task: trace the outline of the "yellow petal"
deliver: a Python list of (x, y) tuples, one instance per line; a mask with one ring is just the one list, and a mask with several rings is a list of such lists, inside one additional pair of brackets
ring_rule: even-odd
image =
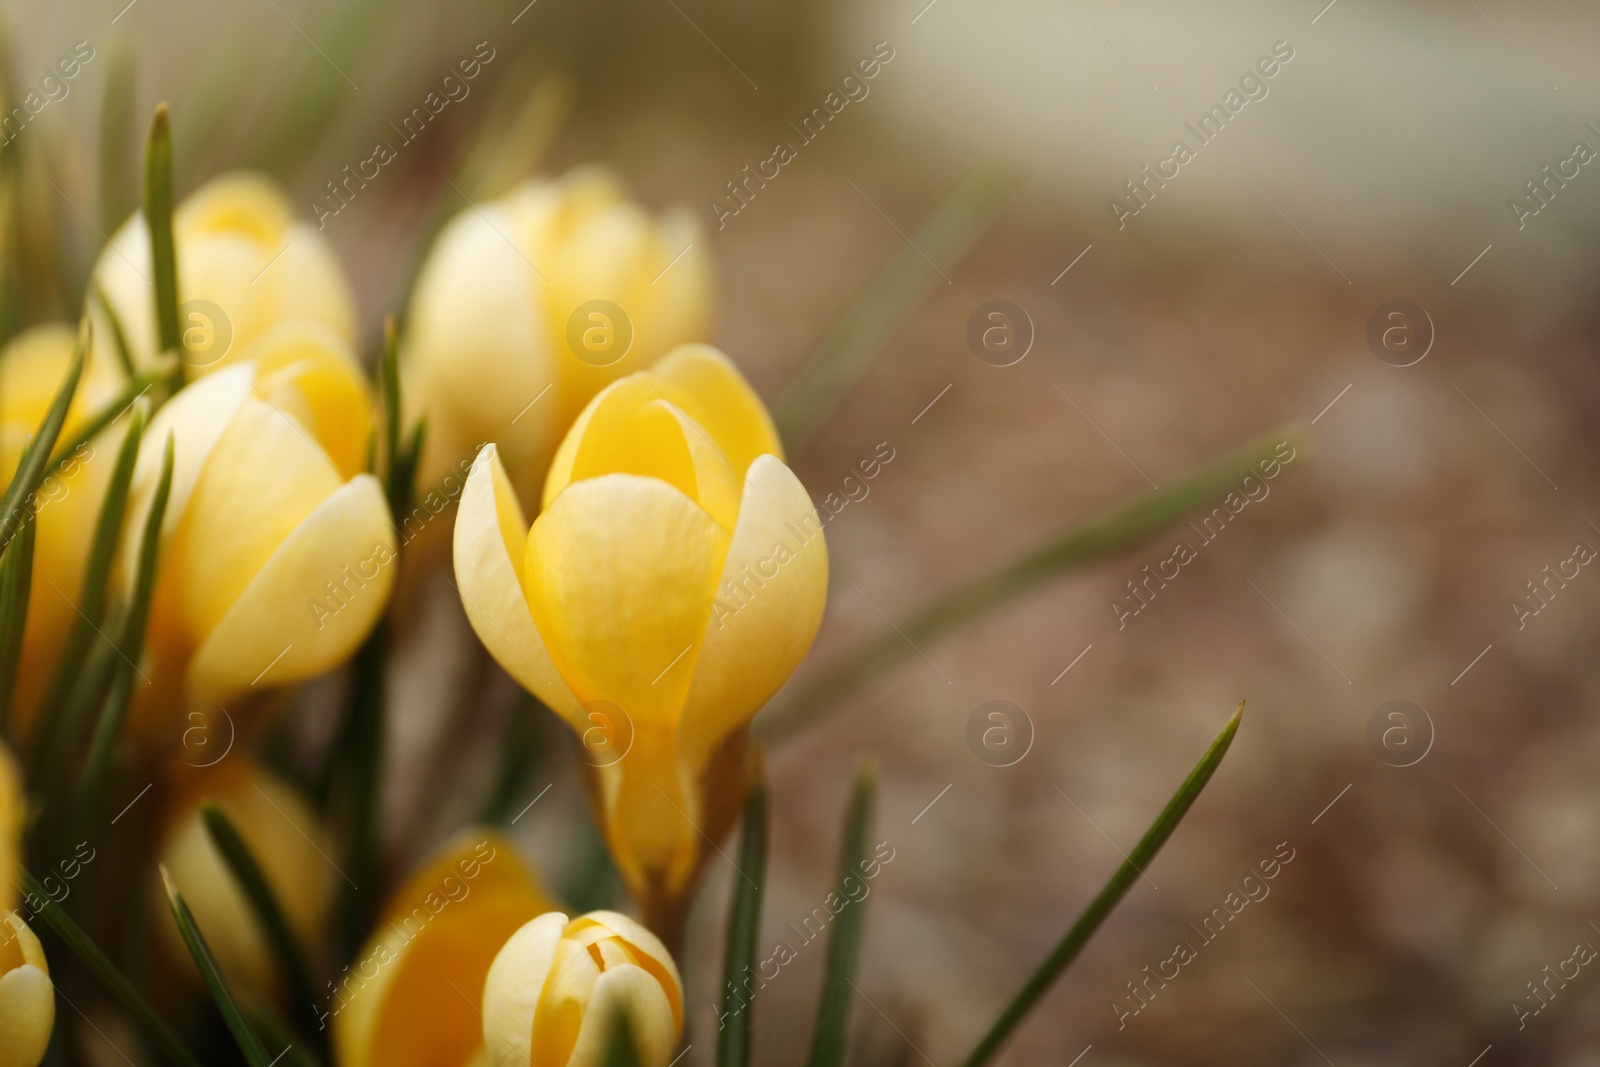
[(17, 898), (16, 873), (21, 860), (22, 834), (24, 810), (20, 776), (15, 763), (4, 744), (0, 742), (0, 915), (15, 907)]
[(727, 536), (701, 508), (677, 489), (657, 479), (626, 474), (609, 474), (570, 485), (535, 522), (528, 539), (522, 580), (535, 621), (563, 678), (579, 701), (606, 700), (617, 705), (639, 726), (674, 722), (686, 692), (696, 648), (709, 616), (715, 581), (728, 543)]
[(0, 924), (0, 1067), (37, 1067), (48, 1046), (54, 1023), (54, 993), (43, 951), (35, 935), (15, 912), (5, 913)]
[(484, 983), (483, 1006), (483, 1040), (491, 1063), (496, 1067), (526, 1067), (531, 1063), (534, 1014), (568, 920), (565, 914), (555, 910), (530, 921), (509, 938), (496, 956)]
[(690, 768), (697, 771), (727, 733), (749, 720), (783, 684), (805, 656), (820, 623), (826, 598), (828, 561), (821, 525), (808, 494), (793, 473), (772, 455), (755, 459), (746, 478), (743, 507), (719, 577), (716, 607), (700, 641), (700, 650), (679, 727), (679, 749)]
[(607, 1062), (606, 1053), (614, 1031), (617, 1012), (627, 1011), (641, 1067), (668, 1067), (681, 1032), (674, 1024), (671, 1006), (661, 985), (641, 967), (625, 964), (601, 973), (596, 982), (570, 1058), (565, 1061), (568, 1067), (600, 1067)]
[(782, 446), (765, 406), (730, 360), (716, 348), (706, 344), (678, 345), (648, 371), (666, 397), (704, 428), (743, 476), (757, 456), (768, 454), (784, 459)]
[(258, 389), (272, 404), (294, 417), (327, 453), (345, 479), (365, 470), (365, 461), (373, 426), (372, 409), (373, 399), (363, 369), (344, 341), (331, 328), (314, 322), (300, 321), (276, 325), (246, 347), (237, 358), (258, 364)]
[(564, 938), (555, 945), (552, 964), (535, 1008), (531, 1033), (531, 1063), (537, 1067), (562, 1065), (568, 1062), (578, 1038), (592, 994), (601, 974), (599, 964), (582, 945)]
[(561, 327), (548, 324), (535, 289), (543, 284), (536, 272), (546, 268), (529, 249), (516, 245), (516, 223), (502, 207), (486, 204), (481, 212), (468, 209), (445, 226), (420, 273), (411, 305), (404, 354), (408, 376), (407, 399), (429, 418), (421, 480), (430, 486), (460, 459), (469, 458), (486, 442), (497, 442), (513, 468), (533, 460), (541, 464), (555, 432), (555, 400), (544, 392), (557, 379), (549, 341)]
[(528, 528), (495, 446), (490, 444), (478, 455), (463, 491), (454, 531), (454, 568), (463, 606), (476, 633), (498, 663), (522, 685), (559, 714), (579, 723), (578, 703), (551, 657), (524, 595), (521, 578)]
[(658, 979), (667, 995), (676, 1025), (681, 1029), (683, 1018), (682, 982), (679, 972), (669, 952), (657, 936), (642, 924), (626, 915), (611, 910), (596, 910), (582, 917), (593, 921), (603, 927), (608, 935), (617, 938), (628, 946), (636, 962)]
[(562, 445), (544, 488), (545, 507), (570, 483), (608, 473), (627, 473), (657, 478), (675, 487), (698, 504), (730, 533), (737, 517), (743, 468), (734, 466), (715, 439), (666, 398), (652, 375), (640, 373), (618, 380), (597, 395), (586, 408)]
[(373, 475), (363, 474), (332, 492), (280, 542), (202, 642), (189, 667), (188, 687), (191, 698), (223, 703), (256, 682), (280, 687), (330, 670), (352, 655), (386, 608), (395, 582), (396, 544), (382, 487)]

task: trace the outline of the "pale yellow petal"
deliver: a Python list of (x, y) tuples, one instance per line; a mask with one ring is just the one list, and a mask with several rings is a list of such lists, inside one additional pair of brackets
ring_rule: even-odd
[(676, 488), (656, 479), (625, 474), (609, 474), (571, 484), (535, 522), (528, 539), (523, 580), (535, 621), (564, 679), (580, 701), (603, 699), (617, 704), (638, 726), (674, 721), (686, 692), (697, 645), (709, 616), (715, 583), (727, 545), (727, 536), (702, 509)]
[(691, 769), (698, 770), (718, 743), (732, 730), (746, 723), (783, 684), (805, 656), (821, 621), (827, 591), (828, 559), (821, 524), (808, 494), (793, 473), (773, 456), (761, 456), (752, 465), (746, 479), (743, 508), (720, 575), (716, 606), (699, 645), (700, 651), (679, 727), (679, 749)]
[(531, 1039), (530, 1063), (535, 1067), (556, 1067), (568, 1063), (582, 1028), (592, 995), (601, 975), (599, 964), (582, 945), (564, 938), (555, 945), (554, 958), (534, 1011)]
[(272, 404), (296, 419), (327, 453), (346, 480), (364, 470), (373, 428), (373, 398), (364, 370), (346, 343), (329, 327), (312, 321), (295, 321), (274, 326), (250, 344), (237, 357), (243, 362), (254, 362), (258, 367), (258, 389)]
[(372, 475), (363, 474), (329, 494), (275, 549), (199, 647), (188, 669), (188, 692), (192, 698), (222, 703), (255, 684), (279, 686), (307, 679), (336, 667), (356, 651), (386, 607), (395, 582), (396, 544), (382, 487)]
[(499, 664), (523, 686), (559, 714), (579, 722), (577, 701), (554, 662), (531, 612), (520, 577), (528, 532), (522, 511), (493, 444), (479, 453), (462, 494), (454, 532), (454, 570), (465, 611), (477, 635)]
[(641, 1067), (667, 1067), (678, 1044), (681, 1030), (675, 1023), (672, 1010), (665, 992), (655, 978), (638, 966), (626, 964), (599, 974), (570, 1058), (566, 1062), (569, 1067), (601, 1067), (606, 1061), (606, 1053), (615, 1029), (617, 1012), (627, 1011)]
[(0, 927), (0, 1067), (37, 1067), (48, 1046), (54, 1023), (54, 993), (43, 951), (35, 935), (15, 912), (4, 914)]
[(584, 917), (602, 925), (610, 934), (628, 945), (635, 957), (635, 962), (657, 977), (667, 994), (677, 1024), (681, 1027), (683, 1016), (682, 981), (674, 961), (665, 946), (655, 934), (642, 924), (628, 916), (614, 911), (598, 910), (587, 913)]
[(562, 912), (549, 912), (527, 923), (508, 939), (495, 958), (484, 983), (483, 1004), (483, 1041), (491, 1063), (496, 1067), (526, 1067), (531, 1063), (535, 1009), (556, 956), (556, 949), (568, 920)]
[(716, 348), (705, 344), (682, 344), (668, 353), (648, 371), (667, 399), (702, 426), (743, 475), (758, 455), (769, 454), (784, 458), (782, 446), (765, 406), (730, 360)]

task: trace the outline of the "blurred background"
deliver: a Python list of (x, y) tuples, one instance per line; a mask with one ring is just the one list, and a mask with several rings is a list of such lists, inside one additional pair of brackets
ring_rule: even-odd
[[(1574, 2), (1111, 3), (1105, 0), (779, 4), (770, 0), (506, 0), (489, 3), (95, 0), (6, 6), (8, 82), (23, 93), (83, 41), (94, 57), (20, 133), (12, 163), (22, 202), (6, 239), (58, 252), (10, 311), (11, 327), (76, 314), (88, 265), (135, 204), (140, 133), (157, 101), (172, 102), (179, 197), (223, 169), (259, 166), (283, 181), (312, 222), (337, 181), (477, 47), (493, 50), (479, 77), (325, 226), (356, 286), (369, 353), (440, 223), (519, 177), (598, 159), (618, 169), (652, 208), (683, 202), (699, 213), (719, 281), (716, 341), (772, 403), (869, 284), (974, 171), (1003, 170), (1011, 193), (970, 247), (927, 256), (926, 289), (853, 392), (790, 460), (819, 503), (886, 443), (894, 456), (827, 528), (835, 582), (821, 637), (795, 682), (1060, 529), (1284, 423), (1301, 424), (1295, 457), (1213, 542), (1182, 526), (1046, 586), (938, 642), (768, 749), (775, 817), (764, 941), (779, 942), (827, 893), (853, 763), (872, 753), (883, 782), (877, 833), (895, 855), (872, 884), (853, 1063), (939, 1064), (957, 1059), (1120, 860), (1241, 697), (1250, 701), (1235, 749), (1174, 839), (1003, 1056), (1011, 1064), (1297, 1063), (1600, 1064), (1600, 980), (1577, 946), (1600, 946), (1600, 763), (1596, 549), (1596, 231), (1600, 224), (1600, 11)], [(402, 870), (476, 806), (514, 701), (443, 586), (423, 590), (401, 662), (386, 825), (391, 865)], [(553, 723), (525, 791), (551, 790), (516, 828), (553, 885), (598, 895), (577, 777)], [(733, 870), (716, 862), (692, 923), (690, 1064), (710, 1064), (722, 914)], [(785, 1063), (804, 1039), (823, 965), (819, 946), (784, 967), (757, 1019), (758, 1056)], [(968, 344), (969, 322), (993, 299), (1022, 310), (1034, 343), (1003, 368)], [(991, 699), (1021, 708), (1026, 755), (1001, 768), (967, 745), (969, 719)], [(793, 129), (873, 55), (881, 68), (810, 141)], [(1134, 616), (1128, 586), (1171, 555), (1178, 540), (1199, 550)], [(795, 156), (742, 204), (728, 192), (782, 140)], [(1221, 935), (1201, 931), (1217, 907), (1231, 915)]]

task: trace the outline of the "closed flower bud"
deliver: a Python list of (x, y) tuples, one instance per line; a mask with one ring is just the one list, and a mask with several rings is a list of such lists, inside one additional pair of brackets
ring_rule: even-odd
[(827, 553), (819, 519), (804, 488), (788, 468), (766, 410), (726, 357), (705, 345), (677, 348), (650, 371), (623, 378), (594, 397), (558, 448), (544, 487), (545, 509), (529, 528), (493, 445), (480, 453), (465, 487), (455, 529), (455, 568), (463, 604), (477, 634), (504, 669), (570, 723), (579, 738), (609, 845), (651, 926), (669, 939), (710, 845), (731, 825), (742, 797), (747, 724), (802, 660), (821, 620), (827, 585)]
[(505, 463), (530, 503), (557, 440), (588, 400), (610, 381), (651, 364), (676, 345), (707, 337), (711, 284), (708, 248), (692, 215), (684, 208), (669, 209), (657, 221), (627, 197), (619, 179), (606, 169), (592, 166), (576, 169), (559, 180), (529, 181), (496, 201), (462, 211), (440, 234), (419, 276), (410, 308), (406, 346), (407, 399), (429, 418), (421, 483), (431, 487), (485, 442), (498, 442)]
[[(20, 731), (26, 733), (65, 639), (77, 619), (77, 606), (95, 524), (115, 462), (116, 447), (123, 429), (120, 425), (106, 431), (71, 454), (59, 471), (46, 477), (34, 497), (37, 520), (31, 590), (14, 705)], [(69, 370), (75, 343), (75, 331), (62, 323), (30, 327), (0, 350), (0, 469), (6, 479), (16, 470), (23, 448), (36, 432)], [(59, 440), (71, 439), (88, 419), (113, 401), (121, 386), (122, 375), (105, 360), (87, 361)]]
[(389, 901), (368, 943), (328, 987), (325, 1025), (331, 1016), (335, 1061), (342, 1067), (429, 1067), (480, 1062), (483, 1055), (482, 999), (485, 979), (499, 949), (513, 933), (535, 917), (558, 907), (518, 858), (509, 839), (492, 830), (471, 827), (405, 881)]
[(601, 1067), (621, 1012), (626, 1014), (641, 1067), (668, 1067), (681, 1037), (683, 1024), (683, 991), (677, 968), (660, 940), (634, 920), (612, 911), (595, 911), (571, 920), (561, 912), (545, 914), (525, 925), (506, 942), (490, 967), (484, 989), (483, 1037), (492, 1067)]
[(135, 722), (147, 738), (156, 730), (175, 740), (172, 719), (183, 709), (212, 710), (251, 690), (291, 684), (339, 666), (360, 644), (385, 609), (395, 578), (396, 541), (381, 483), (361, 468), (371, 423), (370, 396), (356, 361), (330, 333), (304, 324), (287, 324), (267, 333), (251, 346), (251, 359), (190, 384), (160, 410), (145, 433), (130, 495), (128, 535), (123, 538), (123, 574), (133, 575), (141, 529), (156, 488), (168, 434), (174, 439), (174, 468), (148, 629), (148, 686), (140, 686)]
[[(188, 784), (172, 804), (156, 855), (182, 893), (228, 982), (260, 994), (284, 988), (268, 938), (245, 892), (209, 833), (202, 814), (203, 805), (213, 803), (224, 812), (260, 867), (295, 937), (306, 951), (323, 940), (331, 894), (338, 875), (326, 857), (332, 850), (328, 837), (307, 800), (283, 780), (235, 756)], [(176, 923), (172, 923), (165, 894), (158, 890), (153, 895), (153, 919), (173, 959), (189, 960)]]
[(16, 912), (0, 914), (0, 1067), (37, 1067), (45, 1055), (54, 1024), (54, 992), (45, 955), (37, 938)]
[[(263, 174), (240, 171), (213, 178), (175, 208), (173, 222), (180, 314), (190, 374), (206, 374), (237, 360), (251, 342), (281, 322), (301, 321), (324, 325), (348, 345), (354, 342), (355, 318), (350, 288), (331, 246), (310, 223), (296, 219), (283, 188)], [(150, 280), (152, 275), (149, 233), (142, 213), (135, 213), (115, 234), (95, 265), (94, 278), (116, 310), (136, 366), (147, 362), (159, 348)], [(96, 305), (94, 311), (96, 353), (111, 359), (109, 323)]]

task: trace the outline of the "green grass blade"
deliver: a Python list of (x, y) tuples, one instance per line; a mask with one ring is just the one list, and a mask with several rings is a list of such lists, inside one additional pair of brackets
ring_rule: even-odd
[(108, 992), (134, 1020), (150, 1045), (171, 1067), (201, 1067), (200, 1062), (184, 1045), (133, 985), (66, 912), (65, 908), (51, 899), (44, 888), (28, 870), (22, 870), (19, 877), (29, 905), (99, 980)]
[(128, 377), (134, 377), (135, 371), (132, 356), (120, 315), (97, 281), (91, 281), (91, 294), (105, 315), (109, 328), (110, 336), (120, 365)]
[(85, 659), (99, 630), (94, 620), (102, 619), (106, 605), (108, 584), (124, 517), (129, 490), (147, 418), (148, 404), (135, 404), (129, 426), (119, 449), (111, 478), (96, 523), (83, 583), (79, 595), (78, 613), (40, 705), (30, 741), (28, 764), (34, 781), (62, 725), (62, 711), (78, 679), (84, 675)]
[(294, 1013), (304, 1034), (311, 1038), (321, 1033), (309, 968), (285, 913), (253, 852), (227, 814), (215, 804), (207, 802), (201, 809), (207, 832), (239, 883), (265, 933), (285, 982)]
[[(100, 705), (106, 695), (113, 666), (119, 656), (114, 637), (106, 636), (91, 644), (78, 669), (69, 673), (66, 683), (68, 688), (57, 720), (40, 719), (40, 727), (49, 724), (49, 732), (36, 728), (37, 748), (30, 749), (31, 768), (27, 778), (48, 795), (70, 796), (67, 772), (71, 755), (80, 750), (80, 742), (89, 725), (94, 708)], [(114, 634), (120, 631), (124, 613), (120, 608), (107, 614), (100, 629), (106, 634)], [(46, 801), (47, 812), (56, 805)], [(34, 825), (36, 830), (42, 829), (42, 823)]]
[(1013, 182), (1007, 174), (983, 167), (964, 178), (846, 312), (773, 406), (773, 417), (781, 438), (789, 449), (800, 448), (864, 376), (874, 358), (904, 320), (944, 278), (930, 262), (950, 268), (985, 231), (1008, 200)]
[(341, 760), (350, 788), (346, 851), (352, 875), (343, 886), (340, 915), (345, 954), (353, 953), (362, 944), (376, 917), (379, 902), (376, 887), (379, 872), (378, 795), (384, 737), (385, 681), (384, 677), (388, 648), (389, 623), (384, 617), (358, 651), (346, 735), (341, 740)]
[(22, 511), (37, 490), (47, 472), (46, 465), (59, 436), (82, 374), (88, 342), (88, 334), (86, 329), (79, 333), (69, 369), (4, 495), (0, 500), (0, 553), (8, 545), (18, 529)]
[(853, 977), (856, 970), (864, 927), (865, 895), (852, 899), (851, 886), (862, 886), (862, 875), (868, 860), (867, 851), (875, 797), (875, 773), (869, 764), (863, 764), (858, 773), (846, 819), (837, 892), (847, 903), (833, 920), (828, 937), (824, 981), (807, 1067), (840, 1067), (846, 1058), (849, 1023), (855, 992)]
[(723, 987), (717, 1039), (716, 1067), (747, 1067), (751, 1058), (755, 970), (766, 869), (768, 829), (767, 790), (757, 755), (757, 776), (750, 788), (744, 808), (737, 867), (743, 876), (734, 881), (734, 894), (729, 909), (724, 960), (725, 983)]
[(379, 366), (380, 388), (384, 420), (380, 443), (381, 452), (378, 467), (385, 479), (392, 505), (397, 489), (397, 458), (403, 453), (400, 437), (401, 405), (402, 400), (398, 362), (398, 332), (393, 315), (385, 318), (383, 348)]
[[(172, 223), (172, 146), (168, 107), (162, 102), (155, 110), (147, 141), (144, 174), (143, 212), (149, 230), (155, 316), (160, 350), (182, 354), (182, 342), (178, 310), (179, 302), (176, 255)], [(181, 379), (183, 365), (180, 359), (175, 372)]]
[(155, 384), (170, 376), (171, 370), (153, 366), (137, 373), (124, 385), (122, 390), (84, 423), (76, 432), (57, 447), (51, 458), (49, 472), (58, 474), (75, 452), (128, 411), (135, 401)]
[[(164, 446), (162, 470), (142, 532), (133, 591), (117, 642), (119, 661), (115, 665), (110, 689), (96, 726), (80, 784), (79, 799), (75, 816), (78, 827), (83, 829), (95, 810), (131, 700), (137, 662), (142, 652), (159, 553), (161, 529), (172, 482), (174, 443), (170, 433)], [(84, 835), (75, 832), (73, 840)]]
[(1214, 502), (1239, 485), (1247, 474), (1260, 474), (1258, 464), (1270, 460), (1283, 442), (1303, 448), (1299, 434), (1291, 427), (1283, 428), (1186, 474), (1160, 489), (1147, 491), (1057, 535), (1012, 562), (949, 593), (899, 626), (880, 635), (804, 682), (761, 714), (756, 723), (759, 736), (770, 745), (828, 714), (877, 675), (930, 642), (1057, 577), (1160, 531), (1203, 505)]
[(133, 162), (133, 136), (135, 128), (133, 109), (136, 96), (134, 53), (125, 40), (111, 47), (100, 119), (98, 186), (100, 228), (107, 233), (116, 232), (132, 208), (130, 190), (134, 187)]
[(24, 514), (22, 527), (0, 560), (0, 735), (9, 735), (15, 685), (21, 658), (23, 639), (31, 587), (35, 535), (37, 527), (36, 515), (30, 510)]
[(1052, 951), (1003, 1010), (963, 1063), (963, 1067), (983, 1067), (1000, 1049), (1012, 1033), (1073, 960), (1142, 871), (1146, 869), (1202, 791), (1227, 752), (1237, 732), (1245, 705), (1242, 700), (1234, 713), (1152, 825)]
[(163, 864), (160, 871), (173, 915), (185, 944), (228, 1027), (250, 1067), (272, 1067), (269, 1055), (236, 1001), (186, 903)]

